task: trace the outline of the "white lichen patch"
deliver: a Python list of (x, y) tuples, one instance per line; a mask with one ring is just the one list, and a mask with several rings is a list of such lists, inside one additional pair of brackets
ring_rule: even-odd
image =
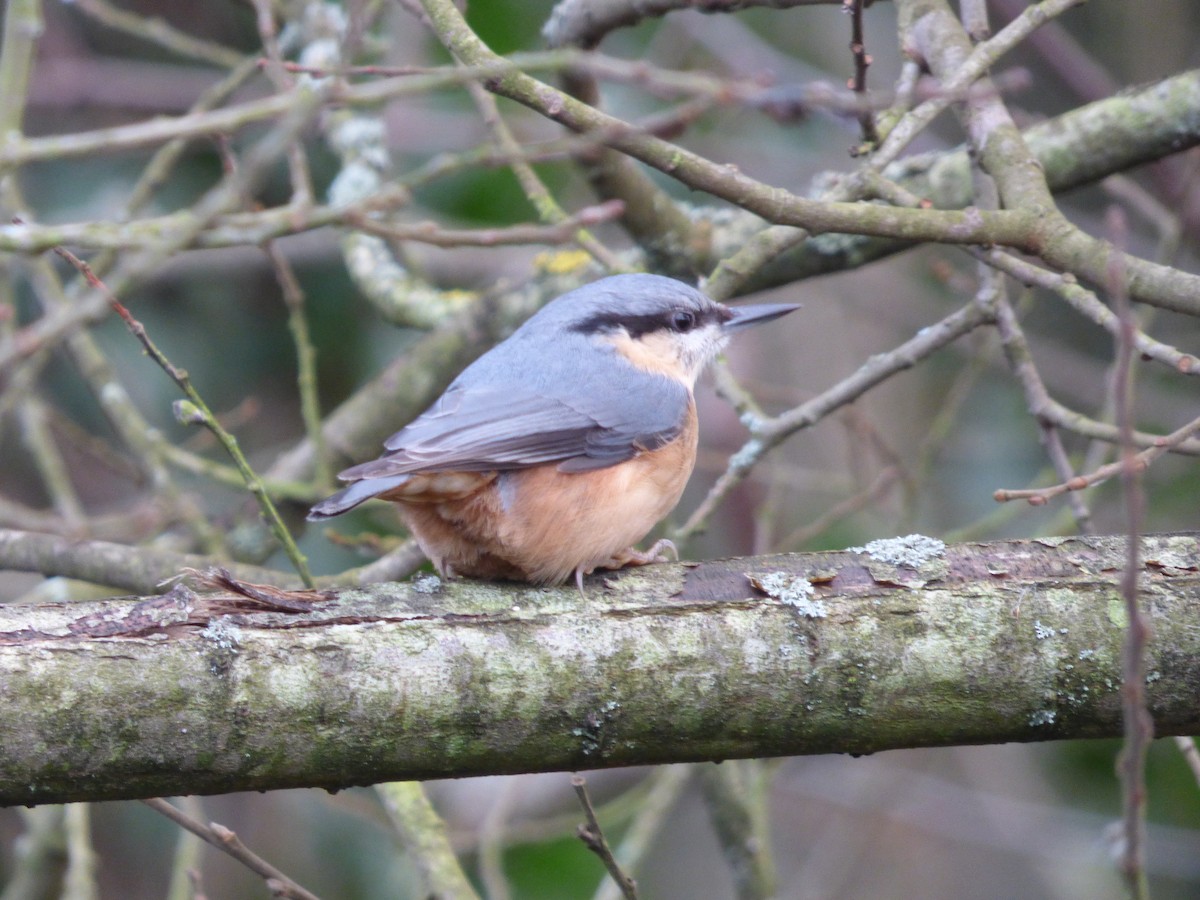
[(863, 546), (846, 548), (848, 552), (865, 553), (876, 561), (917, 569), (934, 559), (939, 559), (944, 555), (946, 546), (942, 540), (918, 534), (912, 534), (902, 537), (874, 540)]
[(1034, 727), (1052, 725), (1056, 719), (1056, 712), (1052, 710), (1037, 710), (1029, 717), (1029, 724)]
[(774, 572), (761, 576), (746, 574), (752, 584), (770, 597), (795, 609), (807, 618), (823, 618), (828, 614), (824, 602), (815, 598), (815, 590), (807, 578), (782, 572)]
[(428, 573), (421, 573), (412, 579), (411, 585), (414, 592), (424, 594), (433, 594), (439, 592), (442, 588), (443, 584), (441, 578), (436, 575)]
[(240, 630), (237, 626), (230, 623), (224, 618), (212, 619), (200, 633), (201, 638), (214, 644), (220, 649), (232, 653), (237, 653), (240, 646)]
[[(746, 470), (755, 463), (762, 454), (764, 447), (762, 441), (752, 437), (730, 458), (729, 467), (734, 470)], [(755, 417), (751, 417), (749, 421), (742, 419), (748, 428), (758, 427), (761, 423)]]
[(580, 740), (582, 753), (587, 756), (599, 753), (604, 749), (604, 733), (606, 726), (614, 721), (621, 708), (621, 704), (615, 700), (610, 700), (601, 706), (599, 710), (588, 714), (584, 726), (573, 728), (570, 733)]
[(1053, 628), (1044, 626), (1039, 620), (1034, 620), (1034, 632), (1036, 639), (1040, 641), (1053, 637), (1055, 633)]

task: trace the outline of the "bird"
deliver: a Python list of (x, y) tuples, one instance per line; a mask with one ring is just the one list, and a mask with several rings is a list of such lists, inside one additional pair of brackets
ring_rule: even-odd
[(466, 367), (430, 408), (385, 441), (381, 457), (343, 470), (338, 477), (350, 485), (311, 507), (308, 520), (320, 521), (342, 514), (373, 498), (395, 502), (407, 527), (440, 575), (555, 585), (573, 576), (582, 593), (584, 576), (594, 571), (664, 561), (663, 550), (676, 551), (671, 541), (661, 540), (644, 553), (635, 546), (676, 506), (695, 465), (699, 426), (693, 390), (699, 374), (737, 332), (793, 312), (798, 304), (725, 306), (684, 282), (653, 274), (621, 274), (602, 278), (551, 300), (507, 338)]

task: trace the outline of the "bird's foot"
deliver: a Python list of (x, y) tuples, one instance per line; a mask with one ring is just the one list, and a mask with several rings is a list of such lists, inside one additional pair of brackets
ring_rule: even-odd
[(626, 551), (618, 558), (625, 557), (619, 565), (642, 565), (654, 563), (664, 563), (672, 561), (679, 561), (679, 555), (677, 547), (671, 540), (663, 538), (656, 541), (646, 552), (639, 552), (634, 547)]
[[(656, 563), (663, 563), (679, 559), (678, 551), (674, 543), (667, 539), (660, 539), (651, 546), (647, 551), (643, 552), (631, 547), (615, 555), (609, 559), (597, 565), (596, 568), (618, 569), (628, 566), (639, 566)], [(669, 556), (663, 551), (669, 551)]]
[[(581, 594), (585, 594), (583, 584), (583, 576), (597, 569), (617, 570), (629, 566), (639, 566), (680, 560), (678, 550), (674, 543), (668, 539), (659, 539), (647, 551), (643, 552), (631, 547), (586, 570), (583, 566), (577, 567), (574, 573), (576, 582)], [(669, 551), (669, 556), (663, 551)]]

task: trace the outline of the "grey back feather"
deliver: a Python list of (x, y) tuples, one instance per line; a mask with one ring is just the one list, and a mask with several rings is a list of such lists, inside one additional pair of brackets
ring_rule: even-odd
[(384, 443), (389, 452), (378, 459), (345, 470), (340, 477), (351, 481), (417, 472), (508, 470), (557, 461), (563, 471), (583, 471), (610, 466), (669, 443), (682, 431), (690, 400), (689, 388), (673, 379), (637, 368), (610, 346), (579, 330), (581, 324), (615, 313), (647, 317), (682, 305), (701, 310), (714, 302), (681, 282), (654, 275), (622, 275), (603, 279), (555, 299), (521, 326), (512, 336), (466, 368), (432, 407)]

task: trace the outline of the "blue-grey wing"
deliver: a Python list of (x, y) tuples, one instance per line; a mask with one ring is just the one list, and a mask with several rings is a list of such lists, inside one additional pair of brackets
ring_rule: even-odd
[(564, 471), (583, 471), (610, 466), (664, 445), (679, 435), (686, 419), (690, 397), (686, 386), (666, 377), (647, 374), (641, 379), (620, 378), (597, 384), (492, 384), (467, 388), (456, 381), (431, 409), (384, 442), (388, 452), (378, 459), (345, 470), (339, 477), (350, 481), (416, 472), (509, 470), (554, 462)]

